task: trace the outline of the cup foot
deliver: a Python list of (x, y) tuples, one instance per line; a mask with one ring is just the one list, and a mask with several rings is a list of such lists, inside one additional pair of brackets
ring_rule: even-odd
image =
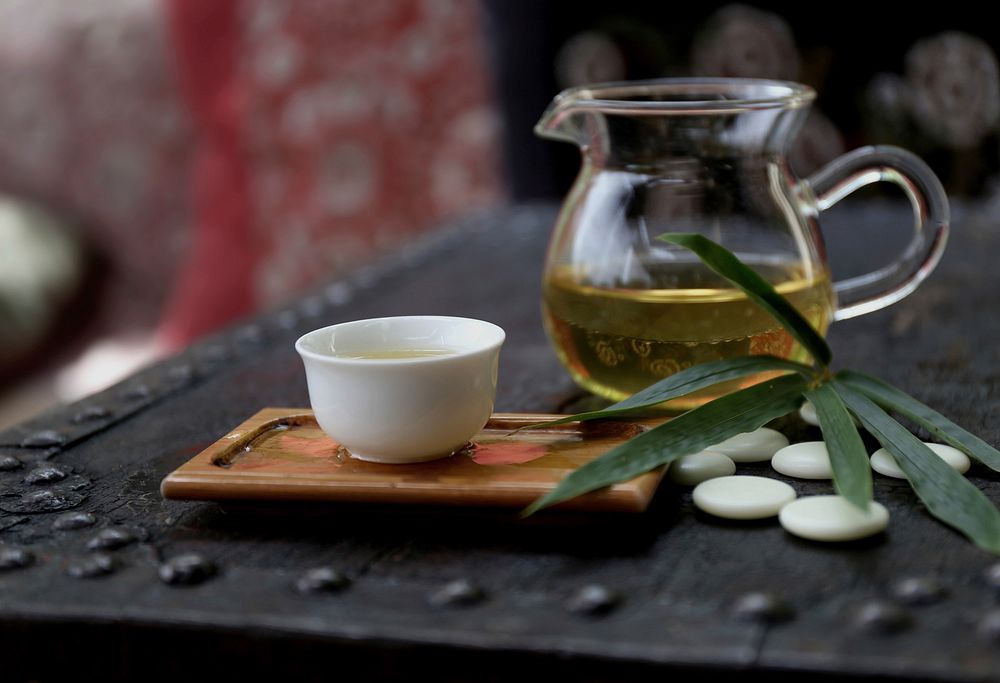
[(344, 449), (351, 457), (362, 461), (383, 464), (409, 464), (433, 461), (439, 459), (450, 457), (460, 452), (468, 446), (467, 442), (446, 452), (427, 455), (420, 455), (409, 457), (388, 457), (376, 454), (370, 454), (354, 452), (349, 449)]

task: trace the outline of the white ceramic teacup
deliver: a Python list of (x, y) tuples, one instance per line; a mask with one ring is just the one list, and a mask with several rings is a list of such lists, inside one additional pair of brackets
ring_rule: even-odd
[(384, 463), (413, 463), (447, 456), (460, 448), (484, 426), (492, 413), (497, 381), (499, 351), (506, 334), (493, 323), (467, 318), (436, 316), (403, 316), (346, 322), (312, 331), (298, 339), (295, 346), (304, 363), (311, 403), (320, 427), (358, 459)]

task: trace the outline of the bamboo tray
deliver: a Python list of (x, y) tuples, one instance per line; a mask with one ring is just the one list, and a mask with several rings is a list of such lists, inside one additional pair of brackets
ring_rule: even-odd
[[(641, 421), (610, 421), (570, 424), (524, 430), (511, 435), (513, 429), (560, 416), (540, 414), (495, 414), (466, 450), (447, 458), (416, 464), (379, 464), (354, 459), (320, 429), (310, 409), (265, 408), (166, 477), (161, 484), (162, 495), (168, 499), (203, 500), (361, 502), (521, 508), (553, 488), (568, 473), (649, 427)], [(648, 506), (664, 473), (662, 468), (636, 478), (577, 498), (556, 506), (562, 509), (641, 512)]]

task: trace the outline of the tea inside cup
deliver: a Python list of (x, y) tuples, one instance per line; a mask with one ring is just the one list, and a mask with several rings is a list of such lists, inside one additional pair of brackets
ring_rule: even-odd
[(506, 336), (501, 327), (476, 319), (440, 316), (404, 316), (346, 322), (309, 332), (296, 342), (296, 349), (304, 362), (311, 404), (320, 427), (355, 458), (382, 463), (411, 463), (446, 457), (464, 446), (485, 424), (492, 413), (497, 379), (499, 350)]

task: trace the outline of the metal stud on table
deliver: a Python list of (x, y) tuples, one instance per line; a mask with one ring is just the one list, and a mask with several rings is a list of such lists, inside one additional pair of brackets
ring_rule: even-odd
[(53, 529), (61, 531), (76, 530), (93, 526), (98, 520), (97, 516), (89, 512), (70, 512), (59, 516), (53, 523)]
[(32, 565), (35, 561), (35, 555), (30, 551), (25, 549), (14, 547), (9, 548), (0, 548), (0, 571), (5, 571), (25, 568)]
[(56, 483), (65, 479), (69, 474), (63, 469), (54, 465), (45, 465), (31, 470), (24, 478), (24, 483), (35, 485), (39, 485)]
[(431, 605), (438, 607), (453, 606), (468, 606), (476, 604), (485, 600), (486, 596), (482, 589), (466, 579), (459, 579), (450, 582), (439, 589), (431, 593), (428, 599)]
[(909, 577), (901, 580), (893, 586), (892, 593), (895, 598), (905, 604), (915, 606), (923, 606), (937, 603), (947, 597), (948, 591), (940, 582), (933, 578), (921, 577)]
[(117, 563), (112, 555), (102, 552), (98, 552), (78, 559), (70, 563), (67, 569), (67, 573), (73, 578), (86, 579), (103, 577), (111, 574), (117, 569)]
[(893, 603), (880, 600), (873, 600), (864, 604), (859, 608), (854, 616), (854, 622), (856, 626), (864, 630), (883, 635), (889, 635), (906, 630), (913, 625), (913, 619), (907, 611)]
[(73, 416), (72, 421), (77, 424), (106, 419), (111, 416), (111, 411), (102, 406), (96, 405), (90, 405), (79, 411)]
[(185, 553), (170, 558), (161, 564), (158, 569), (158, 576), (166, 585), (189, 586), (201, 583), (215, 576), (218, 570), (215, 564), (201, 555), (194, 553)]
[(574, 593), (565, 604), (567, 610), (577, 614), (596, 616), (607, 614), (615, 610), (622, 602), (621, 594), (600, 584), (592, 584), (583, 587)]
[(87, 542), (87, 550), (116, 550), (126, 546), (136, 541), (136, 536), (130, 531), (126, 529), (118, 527), (110, 527), (103, 529)]
[(46, 448), (64, 445), (68, 440), (66, 436), (60, 432), (52, 429), (47, 429), (38, 431), (26, 437), (21, 441), (20, 445), (25, 448)]
[(765, 623), (776, 623), (789, 620), (794, 617), (794, 611), (785, 600), (773, 594), (764, 592), (752, 592), (740, 596), (733, 604), (730, 611), (735, 618), (745, 621), (753, 621)]
[(331, 567), (318, 567), (305, 572), (296, 582), (295, 586), (297, 591), (301, 593), (319, 593), (340, 591), (348, 587), (351, 583), (350, 578), (342, 572)]

